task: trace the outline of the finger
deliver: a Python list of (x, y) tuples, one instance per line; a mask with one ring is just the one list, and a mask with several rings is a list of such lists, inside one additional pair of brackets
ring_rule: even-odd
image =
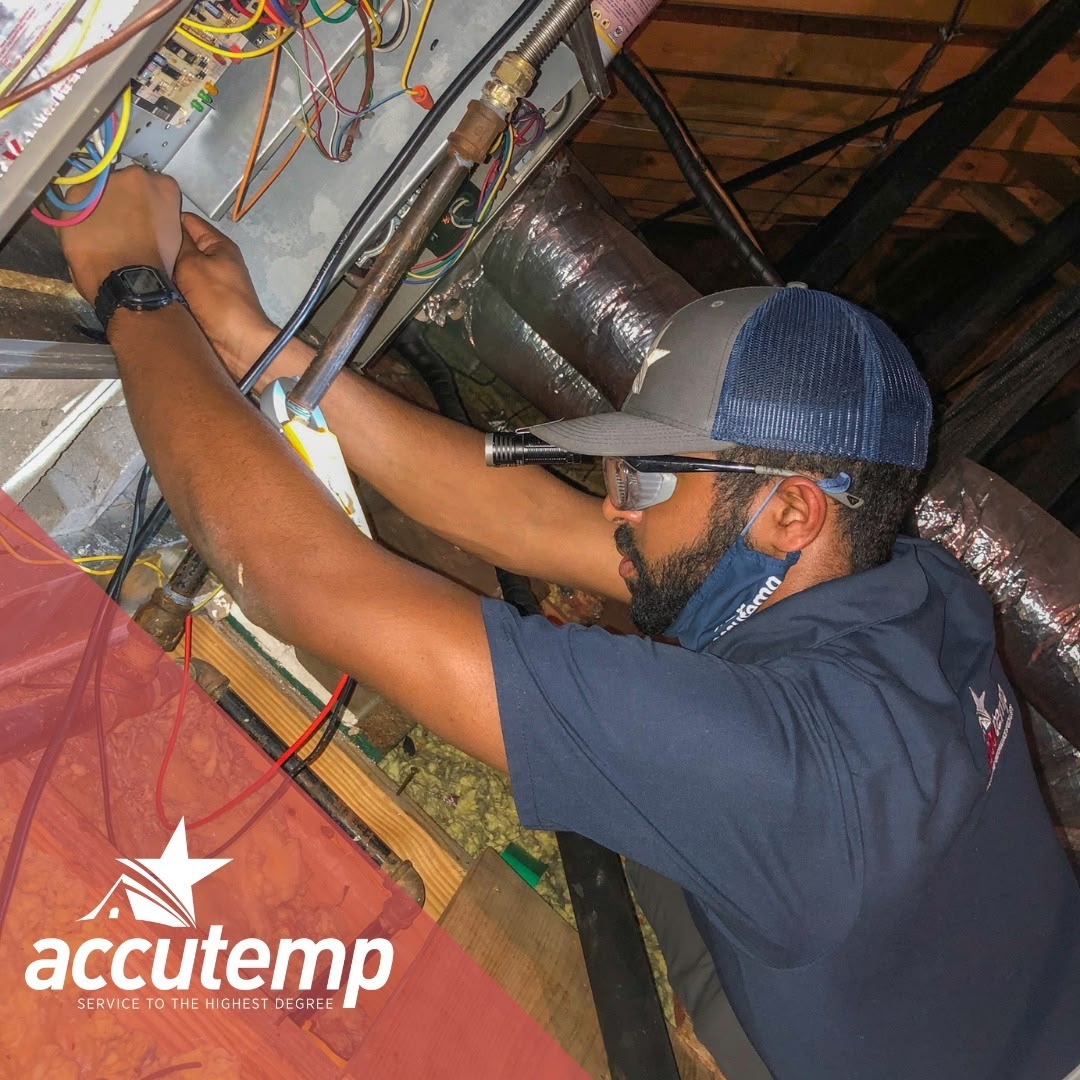
[(235, 246), (232, 241), (207, 221), (195, 214), (186, 212), (181, 214), (181, 222), (184, 233), (203, 255), (221, 254), (230, 251)]

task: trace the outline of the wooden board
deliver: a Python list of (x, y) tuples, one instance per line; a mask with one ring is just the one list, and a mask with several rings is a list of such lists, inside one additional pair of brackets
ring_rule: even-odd
[[(425, 910), (437, 920), (461, 883), (471, 861), (466, 852), (406, 796), (396, 796), (393, 783), (352, 745), (340, 739), (334, 741), (313, 767), (313, 771), (402, 858), (411, 861), (423, 879), (426, 892)], [(292, 742), (309, 724), (313, 715), (310, 705), (275, 676), (272, 669), (235, 634), (203, 617), (194, 619), (193, 655), (207, 661), (228, 677), (235, 692), (286, 742)]]
[[(593, 1077), (610, 1076), (577, 933), (506, 865), (495, 851), (488, 849), (479, 857), (440, 921), (441, 927)], [(704, 1064), (676, 1033), (672, 1041), (683, 1080), (723, 1080), (719, 1071)]]

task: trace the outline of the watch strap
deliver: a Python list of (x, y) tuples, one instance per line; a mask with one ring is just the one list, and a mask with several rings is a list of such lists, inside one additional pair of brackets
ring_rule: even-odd
[[(117, 268), (103, 279), (94, 302), (94, 312), (103, 330), (107, 332), (108, 324), (118, 307), (136, 311), (158, 310), (176, 301), (186, 307), (186, 301), (169, 277), (155, 268), (139, 265), (130, 265)], [(161, 287), (161, 293), (153, 297), (140, 297), (133, 294), (125, 287), (122, 275), (131, 270), (149, 271), (156, 277)]]

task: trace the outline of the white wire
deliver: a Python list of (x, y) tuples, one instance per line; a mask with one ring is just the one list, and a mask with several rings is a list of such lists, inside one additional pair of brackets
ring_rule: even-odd
[(328, 105), (334, 111), (334, 125), (330, 142), (331, 146), (336, 134), (340, 118), (340, 113), (332, 98), (316, 85), (293, 54), (288, 44), (286, 42), (282, 47), (282, 51), (286, 54), (295, 67), (302, 80), (307, 83), (313, 93), (323, 99), (324, 105)]

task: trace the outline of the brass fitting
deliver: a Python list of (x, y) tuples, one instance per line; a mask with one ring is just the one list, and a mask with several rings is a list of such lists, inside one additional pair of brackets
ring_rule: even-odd
[(536, 68), (516, 52), (508, 52), (497, 62), (491, 73), (495, 81), (503, 85), (513, 94), (515, 106), (518, 99), (527, 96), (532, 87), (537, 75)]
[(465, 114), (455, 130), (448, 138), (449, 149), (462, 160), (480, 163), (486, 159), (495, 140), (504, 132), (507, 121), (504, 114), (496, 111), (487, 103), (474, 99), (469, 102)]

